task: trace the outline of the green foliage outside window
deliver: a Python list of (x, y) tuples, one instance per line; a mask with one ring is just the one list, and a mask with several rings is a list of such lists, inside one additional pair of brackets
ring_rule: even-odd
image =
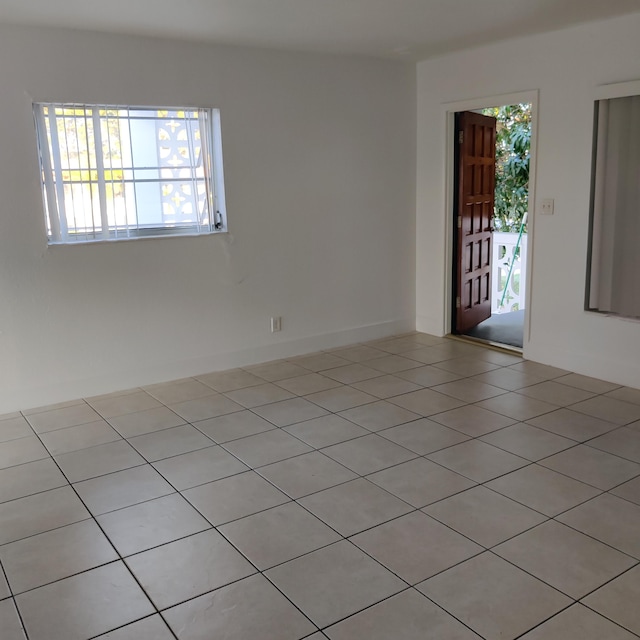
[(531, 124), (531, 104), (518, 104), (484, 109), (483, 113), (497, 118), (496, 150), (496, 175), (494, 221), (496, 231), (518, 233), (524, 216), (528, 209), (528, 193), (530, 158)]

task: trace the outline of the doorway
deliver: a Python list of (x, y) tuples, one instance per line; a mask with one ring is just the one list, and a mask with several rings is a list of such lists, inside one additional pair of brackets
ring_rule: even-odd
[(454, 112), (453, 143), (454, 147), (452, 281), (451, 333), (499, 345), (522, 350), (524, 344), (527, 301), (527, 227), (530, 197), (531, 173), (533, 102), (516, 102), (501, 106)]

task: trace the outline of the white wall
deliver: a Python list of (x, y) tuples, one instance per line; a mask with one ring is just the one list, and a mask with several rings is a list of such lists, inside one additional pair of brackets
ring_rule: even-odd
[[(356, 58), (293, 54), (59, 30), (26, 29), (0, 26), (0, 413), (248, 363), (413, 329), (415, 322), (415, 66)], [(229, 230), (228, 236), (159, 239), (85, 246), (46, 247), (31, 105), (32, 100), (163, 105), (210, 105), (221, 108)], [(269, 316), (283, 316), (283, 332), (270, 334)]]
[(533, 216), (533, 258), (530, 339), (524, 346), (527, 358), (640, 388), (640, 323), (598, 316), (583, 311), (588, 228), (594, 89), (598, 85), (640, 78), (640, 13), (620, 18), (538, 36), (518, 39), (420, 63), (418, 67), (417, 268), (417, 329), (437, 334), (445, 332), (445, 227), (445, 148), (444, 103), (468, 100), (527, 90), (539, 90), (539, 123), (536, 198), (555, 198), (554, 217)]

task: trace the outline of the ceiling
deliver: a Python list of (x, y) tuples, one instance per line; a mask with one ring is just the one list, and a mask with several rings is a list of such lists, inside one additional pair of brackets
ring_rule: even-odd
[(0, 22), (15, 24), (46, 25), (110, 32), (172, 37), (220, 43), (291, 50), (361, 55), (418, 60), (448, 52), (522, 35), (553, 30), (576, 24), (640, 11), (640, 0), (178, 0), (0, 0)]

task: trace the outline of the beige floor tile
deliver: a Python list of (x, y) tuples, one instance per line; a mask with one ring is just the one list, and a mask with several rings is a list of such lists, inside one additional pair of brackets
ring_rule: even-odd
[(555, 382), (560, 383), (597, 394), (602, 394), (614, 390), (620, 386), (594, 378), (574, 373), (569, 373), (569, 374), (556, 378)]
[(235, 412), (244, 409), (241, 405), (220, 394), (216, 394), (170, 405), (169, 408), (180, 416), (186, 421), (191, 423)]
[(196, 428), (190, 425), (184, 425), (131, 438), (129, 442), (147, 461), (154, 462), (166, 458), (213, 446), (214, 442)]
[(248, 467), (220, 446), (214, 446), (165, 459), (157, 462), (153, 465), (167, 481), (180, 491), (246, 471)]
[(384, 357), (387, 353), (381, 350), (367, 346), (362, 345), (358, 346), (353, 346), (338, 350), (332, 352), (332, 355), (354, 362), (365, 362), (372, 359)]
[(0, 559), (9, 579), (14, 595), (70, 576), (118, 559), (116, 552), (93, 520), (86, 520), (17, 541), (0, 547)]
[(308, 400), (332, 412), (340, 412), (358, 406), (377, 401), (377, 398), (352, 387), (345, 386), (313, 394), (306, 396)]
[(474, 486), (474, 482), (441, 466), (423, 458), (419, 458), (367, 476), (367, 479), (381, 487), (417, 508), (422, 507)]
[(559, 406), (564, 407), (589, 399), (595, 395), (591, 392), (562, 384), (554, 381), (546, 381), (535, 385), (524, 387), (517, 392), (520, 394)]
[(450, 358), (452, 356), (445, 354), (434, 346), (424, 346), (417, 349), (406, 352), (403, 354), (404, 356), (424, 364), (429, 365), (435, 364)]
[(640, 600), (640, 567), (637, 566), (585, 598), (584, 604), (606, 617), (616, 622), (636, 634), (640, 636), (640, 609), (637, 604)]
[(0, 602), (0, 630), (2, 628), (3, 640), (26, 640), (24, 633), (13, 599), (7, 599)]
[(126, 441), (121, 440), (116, 442), (99, 445), (89, 448), (62, 454), (54, 457), (69, 481), (73, 483), (140, 465), (147, 463)]
[(386, 401), (381, 401), (342, 411), (339, 415), (354, 423), (371, 431), (377, 431), (409, 422), (420, 418), (420, 415), (397, 406)]
[(98, 640), (174, 640), (174, 636), (159, 615), (155, 615), (133, 623), (99, 637)]
[(476, 402), (507, 393), (504, 389), (475, 380), (464, 379), (432, 387), (433, 390), (466, 402)]
[(358, 479), (300, 499), (299, 503), (344, 536), (349, 536), (407, 513), (412, 510), (410, 506), (372, 483), (364, 479)]
[(67, 486), (0, 504), (0, 545), (87, 519), (91, 516), (71, 488)]
[(226, 443), (222, 446), (251, 468), (261, 467), (288, 458), (312, 451), (310, 447), (284, 431), (278, 430), (269, 431), (245, 438)]
[(383, 357), (373, 359), (367, 361), (367, 366), (387, 374), (391, 374), (415, 368), (421, 367), (423, 363), (409, 358), (398, 355), (387, 355)]
[(425, 417), (444, 412), (462, 406), (464, 402), (429, 389), (424, 389), (392, 398), (391, 397), (390, 402)]
[(357, 389), (381, 399), (388, 398), (418, 390), (422, 387), (421, 386), (393, 375), (386, 375), (356, 383), (351, 386)]
[(244, 368), (249, 372), (269, 382), (273, 382), (290, 378), (301, 375), (306, 375), (308, 370), (295, 364), (285, 361), (277, 361), (266, 363)]
[(519, 457), (477, 440), (471, 440), (428, 455), (429, 459), (477, 482), (485, 482), (529, 464), (527, 460)]
[(267, 571), (266, 576), (319, 627), (323, 627), (359, 611), (404, 589), (404, 583), (369, 557), (348, 541), (342, 541), (286, 563)]
[(65, 486), (68, 482), (52, 459), (48, 458), (0, 470), (0, 503), (24, 497), (52, 489)]
[(205, 638), (214, 638), (276, 640), (298, 640), (312, 633), (315, 628), (281, 593), (262, 576), (258, 575), (250, 577), (194, 599), (164, 612), (165, 617), (170, 626), (181, 640), (201, 640)]
[(11, 596), (11, 592), (5, 576), (4, 572), (0, 572), (0, 601), (10, 597)]
[(98, 522), (120, 554), (126, 556), (146, 550), (210, 528), (210, 524), (180, 495), (174, 494), (105, 514), (97, 517)]
[(505, 559), (575, 599), (579, 599), (628, 569), (636, 563), (634, 559), (615, 550), (558, 522), (549, 521), (495, 547), (493, 551)]
[(254, 409), (254, 412), (278, 427), (283, 427), (300, 422), (326, 415), (328, 412), (316, 405), (302, 398), (294, 398), (292, 399), (261, 406)]
[(109, 418), (155, 408), (162, 406), (160, 402), (144, 391), (140, 390), (134, 393), (104, 398), (94, 399), (88, 402), (97, 412), (105, 418)]
[(0, 420), (0, 442), (5, 442), (34, 435), (33, 429), (31, 427), (24, 417), (18, 415), (14, 417)]
[(147, 464), (76, 483), (74, 487), (82, 500), (94, 516), (98, 515), (171, 494), (175, 491), (152, 466)]
[(483, 637), (512, 640), (570, 604), (571, 599), (491, 553), (486, 552), (448, 570), (418, 585), (418, 589), (443, 608)]
[(323, 391), (341, 386), (341, 383), (319, 374), (314, 373), (309, 374), (279, 381), (275, 384), (289, 392), (298, 396), (308, 395), (313, 393)]
[(636, 504), (640, 506), (640, 476), (639, 476), (610, 490), (610, 493)]
[(531, 385), (537, 384), (544, 381), (544, 379), (510, 368), (503, 368), (501, 369), (496, 369), (474, 376), (472, 379), (510, 391), (515, 391)]
[(625, 428), (621, 428), (598, 437), (588, 442), (587, 445), (593, 447), (635, 462), (640, 463), (640, 431)]
[(556, 410), (557, 406), (549, 403), (522, 395), (516, 392), (512, 392), (482, 401), (477, 406), (496, 412), (519, 421), (524, 421), (549, 412)]
[(196, 376), (197, 380), (205, 384), (220, 393), (228, 392), (264, 383), (264, 379), (254, 375), (242, 369), (233, 369), (235, 370), (222, 371)]
[(475, 356), (479, 358), (504, 367), (507, 366), (523, 362), (522, 355), (515, 353), (508, 353), (496, 350), (481, 348)]
[(468, 405), (456, 409), (431, 416), (431, 419), (437, 422), (473, 437), (481, 436), (501, 428), (514, 424), (515, 420), (491, 411), (481, 408), (476, 405)]
[[(466, 356), (458, 358), (450, 359), (435, 363), (435, 366), (454, 373), (457, 373), (466, 377), (476, 375), (499, 368), (499, 365), (494, 364), (473, 356)], [(438, 347), (433, 348), (437, 349)]]
[(183, 492), (184, 497), (215, 526), (239, 519), (290, 501), (288, 497), (253, 471), (249, 471), (187, 490)]
[(178, 426), (185, 423), (182, 418), (166, 407), (157, 408), (116, 417), (109, 419), (109, 422), (123, 437), (128, 438), (169, 428)]
[(427, 346), (425, 344), (417, 340), (411, 336), (407, 337), (399, 337), (371, 342), (369, 345), (392, 354), (400, 354)]
[(276, 428), (274, 425), (252, 412), (247, 410), (233, 413), (195, 423), (194, 426), (214, 441), (220, 444), (230, 441), (264, 432)]
[(100, 420), (101, 416), (88, 405), (83, 402), (80, 404), (74, 404), (71, 406), (41, 412), (32, 414), (31, 413), (25, 414), (29, 422), (37, 434), (53, 430), (77, 425)]
[(420, 512), (413, 512), (352, 537), (351, 541), (379, 562), (408, 583), (413, 585), (447, 569), (483, 551), (483, 548), (428, 516)]
[(621, 387), (614, 390), (610, 390), (605, 396), (633, 404), (640, 405), (640, 389), (636, 389), (627, 387)]
[(532, 461), (536, 461), (577, 445), (575, 441), (523, 423), (517, 424), (495, 431), (480, 438), (481, 440), (514, 454)]
[(588, 415), (619, 425), (624, 425), (640, 419), (640, 405), (630, 403), (610, 397), (604, 396), (597, 396), (571, 406), (572, 410)]
[(338, 541), (342, 538), (334, 531), (293, 501), (285, 504), (227, 524), (219, 528), (220, 532), (260, 570), (264, 570)]
[(295, 364), (311, 371), (318, 372), (323, 372), (327, 370), (336, 368), (343, 365), (347, 365), (351, 362), (349, 361), (331, 354), (323, 353), (314, 354), (298, 357), (293, 359)]
[(84, 640), (106, 632), (153, 613), (153, 607), (122, 562), (116, 562), (51, 584), (18, 596), (17, 601), (30, 640)]
[(375, 434), (371, 434), (364, 437), (333, 445), (322, 450), (323, 453), (343, 465), (361, 475), (369, 474), (406, 461), (416, 457), (415, 453)]
[(568, 409), (562, 408), (529, 420), (528, 419), (527, 423), (546, 430), (561, 436), (566, 437), (581, 442), (591, 439), (617, 428), (617, 425)]
[(560, 521), (635, 558), (640, 559), (640, 506), (631, 503), (615, 496), (604, 494), (559, 516)]
[(132, 571), (145, 591), (158, 609), (164, 609), (208, 592), (256, 573), (256, 569), (216, 530), (208, 530), (139, 554), (127, 558), (126, 563)]
[(510, 369), (539, 377), (545, 380), (551, 380), (568, 374), (568, 371), (551, 366), (527, 360), (523, 360), (522, 362), (509, 366)]
[(283, 429), (291, 434), (315, 448), (325, 447), (358, 437), (370, 433), (367, 430), (335, 414), (328, 415), (291, 425)]
[(22, 438), (0, 443), (0, 469), (3, 469), (50, 457), (47, 451), (37, 436), (32, 436)]
[(52, 431), (41, 434), (40, 438), (53, 456), (116, 441), (121, 439), (121, 435), (105, 421), (99, 421)]
[(580, 445), (554, 455), (539, 462), (543, 466), (600, 489), (607, 490), (640, 474), (640, 465), (585, 445)]
[(600, 490), (539, 465), (530, 465), (489, 482), (488, 487), (525, 505), (548, 516), (552, 517), (598, 495)]
[(272, 383), (263, 383), (263, 384), (239, 389), (234, 391), (226, 392), (226, 396), (243, 407), (250, 408), (294, 398), (294, 394)]
[(144, 387), (147, 392), (163, 404), (173, 404), (180, 403), (208, 396), (213, 393), (212, 389), (206, 385), (192, 378), (188, 378), (182, 380)]
[(415, 590), (408, 589), (325, 630), (331, 640), (417, 640), (425, 640), (425, 629), (431, 638), (440, 638), (448, 640), (478, 640), (478, 636)]
[(426, 507), (424, 512), (485, 547), (491, 547), (543, 522), (547, 518), (532, 510), (484, 487), (478, 486)]
[(550, 640), (554, 638), (565, 640), (624, 640), (633, 640), (637, 637), (632, 634), (580, 604), (576, 604), (555, 616), (532, 631), (522, 636), (522, 640)]
[(423, 417), (418, 420), (378, 432), (379, 435), (420, 455), (424, 455), (469, 440), (468, 436)]
[(350, 363), (338, 367), (323, 371), (322, 375), (343, 384), (351, 384), (382, 376), (382, 372), (358, 363)]
[(36, 407), (25, 410), (21, 412), (15, 412), (19, 415), (21, 413), (25, 416), (30, 416), (35, 414), (47, 412), (55, 410), (60, 409), (71, 407), (79, 405), (87, 405), (83, 399), (74, 399), (76, 400), (67, 401)]
[(397, 373), (396, 376), (424, 387), (431, 387), (459, 380), (461, 376), (457, 374), (443, 370), (433, 366), (428, 365)]
[(322, 453), (316, 452), (311, 452), (259, 468), (259, 473), (270, 482), (292, 498), (296, 499), (354, 479), (358, 476)]

